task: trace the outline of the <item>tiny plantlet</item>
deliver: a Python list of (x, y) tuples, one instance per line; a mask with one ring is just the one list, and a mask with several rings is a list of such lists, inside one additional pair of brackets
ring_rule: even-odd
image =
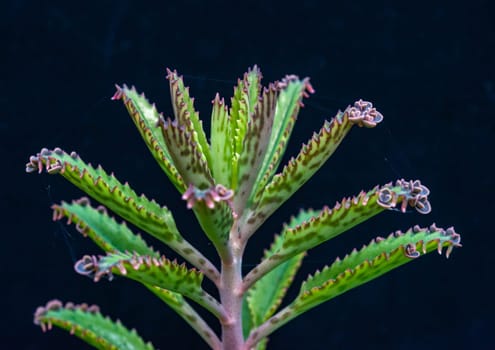
[[(122, 183), (114, 175), (83, 161), (75, 152), (67, 153), (60, 149), (44, 149), (29, 158), (25, 171), (61, 175), (101, 204), (95, 207), (86, 196), (70, 203), (63, 202), (52, 206), (54, 220), (66, 219), (105, 252), (98, 256), (83, 256), (75, 265), (75, 271), (97, 281), (119, 275), (137, 281), (181, 316), (203, 339), (210, 348), (217, 350), (261, 350), (267, 348), (269, 335), (290, 321), (317, 306), (432, 251), (449, 256), (454, 247), (460, 247), (460, 236), (453, 228), (443, 229), (433, 225), (426, 228), (415, 226), (403, 232), (397, 231), (385, 237), (377, 237), (359, 250), (354, 250), (312, 274), (300, 285), (298, 295), (281, 307), (282, 300), (308, 250), (326, 242), (385, 210), (404, 212), (410, 207), (421, 214), (430, 213), (429, 190), (418, 180), (397, 180), (340, 200), (332, 207), (302, 210), (285, 224), (257, 266), (243, 276), (241, 267), (244, 251), (250, 239), (267, 219), (308, 180), (330, 157), (353, 126), (373, 128), (384, 118), (369, 102), (359, 100), (325, 123), (280, 171), (279, 166), (304, 98), (314, 92), (309, 80), (290, 75), (265, 87), (261, 85), (261, 73), (256, 66), (239, 79), (229, 106), (217, 94), (213, 101), (210, 138), (206, 136), (188, 89), (177, 72), (168, 70), (174, 119), (163, 117), (147, 99), (133, 88), (119, 85), (112, 99), (122, 101), (156, 161), (171, 181), (215, 248), (221, 263), (217, 266), (179, 233), (171, 210), (142, 195), (137, 195), (128, 183)], [(34, 321), (44, 331), (56, 326), (66, 330), (99, 349), (154, 349), (153, 345), (120, 323), (102, 316), (97, 306), (52, 300), (35, 311)], [(157, 239), (177, 253), (178, 262), (148, 245), (140, 234), (131, 231), (125, 221)], [(216, 334), (195, 309), (201, 307), (212, 313), (221, 325), (221, 334)], [(210, 280), (218, 290), (218, 297), (211, 296), (201, 285), (205, 278)], [(109, 211), (125, 220), (115, 219)]]

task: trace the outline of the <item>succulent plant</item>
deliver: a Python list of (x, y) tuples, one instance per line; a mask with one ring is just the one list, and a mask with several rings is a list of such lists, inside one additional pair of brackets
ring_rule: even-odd
[[(302, 210), (290, 219), (265, 252), (261, 262), (246, 274), (242, 274), (242, 259), (247, 243), (265, 221), (317, 171), (333, 153), (353, 126), (373, 128), (384, 118), (370, 102), (359, 100), (325, 123), (279, 172), (279, 166), (304, 98), (314, 92), (309, 80), (291, 75), (262, 88), (260, 70), (255, 66), (239, 79), (229, 106), (217, 94), (213, 101), (210, 136), (208, 140), (188, 89), (176, 71), (168, 71), (174, 119), (164, 118), (148, 100), (134, 88), (119, 85), (112, 99), (122, 101), (155, 159), (195, 215), (202, 229), (217, 250), (222, 266), (217, 266), (180, 234), (170, 210), (143, 195), (136, 194), (128, 183), (122, 183), (114, 175), (83, 161), (75, 152), (67, 153), (60, 149), (43, 149), (28, 160), (26, 171), (61, 175), (101, 204), (94, 207), (86, 197), (70, 202), (53, 205), (53, 220), (65, 219), (97, 244), (105, 253), (99, 256), (84, 255), (75, 265), (75, 271), (97, 281), (103, 278), (111, 280), (115, 274), (138, 281), (180, 315), (213, 350), (266, 349), (268, 336), (286, 323), (316, 306), (429, 252), (446, 250), (447, 258), (454, 247), (460, 247), (460, 237), (453, 228), (443, 229), (432, 225), (426, 228), (415, 227), (373, 239), (359, 250), (354, 250), (308, 277), (301, 285), (297, 296), (280, 309), (281, 302), (308, 250), (322, 244), (385, 210), (405, 211), (410, 207), (422, 214), (430, 213), (429, 190), (419, 181), (397, 180), (341, 200), (332, 207)], [(99, 349), (153, 349), (152, 343), (146, 343), (134, 331), (101, 315), (97, 306), (79, 305), (53, 300), (36, 310), (34, 320), (44, 331), (56, 326), (67, 330)], [(114, 218), (108, 210), (170, 247), (183, 262), (172, 260), (147, 244), (140, 234), (132, 232), (126, 224)], [(221, 334), (216, 334), (195, 309), (191, 301), (212, 313), (221, 324)], [(211, 280), (218, 290), (219, 301), (202, 288), (203, 278)]]

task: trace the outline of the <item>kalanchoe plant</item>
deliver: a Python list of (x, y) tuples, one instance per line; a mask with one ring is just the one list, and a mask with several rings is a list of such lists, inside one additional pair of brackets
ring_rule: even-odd
[[(143, 195), (138, 196), (127, 183), (120, 182), (114, 175), (83, 161), (75, 152), (67, 153), (58, 148), (43, 149), (28, 160), (26, 171), (62, 175), (102, 205), (94, 207), (86, 197), (72, 202), (53, 205), (54, 220), (65, 218), (85, 236), (91, 238), (106, 254), (99, 256), (84, 256), (75, 265), (76, 272), (98, 280), (118, 275), (138, 281), (179, 314), (204, 340), (213, 350), (265, 349), (270, 334), (291, 320), (314, 307), (435, 249), (440, 254), (445, 247), (447, 258), (454, 247), (460, 246), (460, 237), (451, 227), (445, 230), (432, 225), (426, 228), (414, 227), (404, 232), (397, 231), (386, 237), (377, 237), (359, 250), (355, 250), (311, 275), (300, 285), (298, 295), (284, 307), (278, 308), (307, 251), (323, 243), (381, 212), (390, 209), (404, 212), (410, 207), (422, 214), (430, 213), (429, 190), (419, 181), (400, 180), (375, 187), (320, 210), (302, 210), (286, 224), (258, 265), (243, 277), (241, 270), (243, 253), (249, 240), (262, 224), (324, 164), (354, 125), (373, 129), (384, 117), (368, 102), (359, 100), (329, 121), (303, 145), (298, 155), (277, 172), (304, 97), (314, 92), (308, 80), (291, 75), (262, 88), (260, 71), (255, 66), (238, 81), (230, 107), (217, 95), (212, 102), (211, 133), (208, 141), (188, 89), (176, 71), (168, 71), (174, 118), (165, 118), (135, 88), (119, 87), (112, 99), (123, 102), (153, 156), (195, 215), (201, 227), (218, 252), (222, 265), (218, 268), (179, 233), (170, 210)], [(152, 343), (146, 343), (133, 331), (102, 316), (97, 306), (79, 305), (52, 300), (35, 311), (35, 322), (45, 330), (57, 326), (67, 330), (99, 349), (153, 349)], [(187, 264), (173, 261), (148, 245), (144, 239), (108, 213), (107, 209), (164, 243), (176, 252)], [(195, 310), (190, 300), (210, 311), (221, 323), (221, 336), (217, 335)], [(204, 278), (210, 279), (218, 289), (219, 301), (208, 293), (201, 286)]]

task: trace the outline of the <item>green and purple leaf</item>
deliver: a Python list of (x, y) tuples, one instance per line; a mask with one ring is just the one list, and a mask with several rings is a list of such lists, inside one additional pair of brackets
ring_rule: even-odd
[(154, 104), (150, 104), (143, 94), (139, 95), (134, 87), (130, 89), (125, 85), (122, 87), (116, 86), (117, 90), (112, 99), (115, 100), (121, 99), (123, 102), (146, 144), (156, 161), (171, 181), (181, 194), (186, 190), (186, 186), (182, 178), (174, 164), (169, 152), (161, 130), (158, 124), (161, 117)]
[(232, 131), (230, 127), (230, 119), (227, 107), (223, 98), (221, 100), (219, 95), (217, 94), (212, 102), (211, 130), (210, 137), (212, 163), (210, 168), (216, 184), (220, 184), (226, 187), (230, 187), (232, 182), (232, 158), (233, 150), (232, 139), (233, 141)]
[(337, 259), (331, 266), (327, 267), (311, 276), (302, 284), (299, 294), (294, 301), (258, 328), (253, 330), (247, 342), (251, 346), (288, 322), (296, 317), (320, 304), (363, 284), (375, 279), (388, 272), (425, 254), (435, 251), (441, 254), (443, 248), (447, 248), (446, 253), (447, 258), (455, 247), (460, 247), (460, 235), (455, 232), (453, 228), (445, 230), (433, 225), (427, 229), (416, 226), (403, 233), (399, 231), (393, 233), (386, 238), (378, 237), (372, 240), (369, 245), (365, 246), (359, 251), (354, 250), (342, 259)]
[(328, 159), (334, 152), (354, 124), (361, 126), (372, 127), (381, 121), (383, 117), (371, 104), (360, 100), (355, 103), (354, 107), (348, 107), (345, 112), (339, 112), (330, 122), (326, 121), (318, 134), (315, 133), (308, 143), (304, 145), (296, 158), (292, 158), (284, 168), (282, 172), (274, 176), (268, 185), (262, 189), (259, 200), (254, 207), (254, 211), (251, 215), (248, 222), (256, 228), (280, 206), (289, 198), (306, 182), (312, 177), (315, 173)]
[(277, 100), (275, 113), (269, 141), (264, 159), (255, 183), (255, 189), (248, 203), (258, 202), (266, 186), (276, 172), (286, 148), (300, 109), (302, 105), (302, 99), (310, 93), (314, 92), (312, 87), (307, 78), (300, 80), (297, 76), (291, 75), (286, 77), (280, 82), (275, 83), (280, 91)]
[(272, 128), (278, 93), (278, 87), (274, 84), (270, 84), (269, 88), (265, 88), (260, 99), (256, 105), (255, 110), (248, 120), (248, 125), (238, 163), (237, 186), (236, 194), (234, 198), (234, 211), (239, 214), (243, 212), (248, 200), (252, 195), (254, 183), (256, 179), (265, 156)]
[(53, 151), (45, 148), (35, 156), (30, 156), (30, 161), (26, 166), (26, 172), (42, 172), (44, 168), (49, 174), (58, 173), (92, 197), (123, 218), (169, 245), (174, 242), (182, 239), (177, 229), (171, 213), (166, 207), (162, 207), (152, 200), (148, 200), (144, 195), (138, 196), (127, 183), (123, 184), (115, 178), (114, 174), (108, 175), (101, 166), (94, 168), (90, 164), (86, 164), (75, 152), (68, 154), (57, 147)]
[(188, 186), (192, 184), (196, 187), (203, 190), (214, 185), (214, 181), (206, 160), (203, 154), (200, 145), (194, 140), (193, 135), (183, 124), (179, 124), (180, 120), (174, 120), (161, 118), (159, 124), (172, 159), (174, 164), (177, 168), (184, 181)]
[(428, 198), (429, 190), (418, 181), (412, 181), (398, 180), (394, 186), (390, 183), (381, 187), (376, 187), (370, 191), (361, 193), (353, 198), (344, 198), (341, 202), (337, 202), (333, 209), (326, 207), (317, 212), (312, 210), (304, 215), (306, 219), (295, 226), (286, 226), (281, 234), (283, 241), (279, 249), (262, 262), (245, 277), (245, 284), (249, 286), (264, 274), (285, 261), (300, 253), (308, 250), (344, 232), (384, 210), (393, 209), (400, 205), (402, 212), (410, 205), (421, 213), (427, 213), (431, 210)]
[(60, 174), (79, 188), (111, 210), (123, 218), (166, 244), (214, 281), (218, 280), (218, 271), (201, 253), (182, 237), (178, 231), (171, 212), (165, 207), (158, 205), (155, 201), (147, 199), (144, 195), (138, 196), (127, 183), (123, 184), (116, 179), (113, 174), (109, 175), (99, 166), (95, 168), (84, 162), (74, 151), (70, 155), (58, 148), (52, 151), (45, 148), (35, 156), (31, 156), (29, 161), (26, 165), (26, 172), (42, 172), (44, 168), (49, 174)]
[[(211, 164), (210, 148), (202, 125), (202, 121), (199, 118), (199, 114), (194, 107), (194, 98), (191, 98), (189, 92), (189, 88), (184, 86), (183, 78), (176, 73), (178, 72), (167, 69), (167, 79), (169, 80), (172, 106), (174, 111), (175, 120), (178, 125), (184, 128), (187, 133), (191, 135), (191, 140), (197, 144), (198, 152), (202, 159), (207, 165)], [(168, 151), (172, 151), (170, 147)]]
[(112, 279), (114, 274), (124, 276), (149, 285), (156, 286), (188, 296), (202, 293), (201, 285), (203, 278), (203, 274), (197, 270), (189, 269), (183, 264), (168, 260), (165, 257), (143, 256), (127, 252), (115, 252), (98, 258), (94, 256), (86, 255), (75, 264), (75, 270), (79, 273), (94, 278), (95, 281), (105, 278)]
[(239, 79), (237, 85), (234, 89), (234, 94), (231, 100), (230, 119), (230, 123), (232, 155), (232, 175), (230, 188), (237, 191), (237, 181), (239, 177), (238, 173), (239, 169), (239, 158), (242, 152), (243, 146), (246, 136), (249, 121), (254, 113), (262, 89), (261, 84), (262, 74), (256, 65), (253, 69), (249, 69), (244, 75), (243, 80)]
[(151, 343), (145, 343), (135, 330), (129, 330), (120, 323), (120, 321), (115, 322), (101, 315), (97, 306), (84, 304), (77, 305), (69, 302), (64, 305), (59, 300), (52, 300), (42, 307), (38, 307), (35, 313), (34, 323), (40, 326), (43, 331), (50, 330), (54, 326), (58, 327), (67, 331), (83, 340), (87, 343), (98, 349), (105, 350), (153, 350), (154, 348)]

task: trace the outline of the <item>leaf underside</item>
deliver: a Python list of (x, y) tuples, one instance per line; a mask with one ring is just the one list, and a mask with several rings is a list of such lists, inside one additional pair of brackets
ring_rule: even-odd
[(96, 306), (89, 306), (86, 304), (76, 305), (72, 303), (63, 304), (56, 300), (52, 300), (44, 307), (39, 307), (35, 314), (35, 323), (41, 326), (44, 331), (56, 326), (68, 331), (98, 349), (105, 350), (153, 350), (154, 348), (151, 343), (146, 343), (137, 334), (135, 330), (130, 331), (119, 322), (121, 321), (114, 322), (109, 319), (102, 316)]
[(103, 250), (107, 252), (129, 252), (147, 256), (159, 257), (159, 253), (155, 251), (147, 245), (140, 235), (133, 233), (127, 226), (125, 222), (119, 223), (107, 214), (106, 209), (102, 206), (95, 208), (91, 206), (88, 199), (84, 197), (71, 203), (62, 202), (60, 205), (53, 205), (54, 214), (53, 216), (55, 220), (59, 220), (66, 216), (68, 223), (73, 223), (81, 234), (88, 237), (93, 241)]

